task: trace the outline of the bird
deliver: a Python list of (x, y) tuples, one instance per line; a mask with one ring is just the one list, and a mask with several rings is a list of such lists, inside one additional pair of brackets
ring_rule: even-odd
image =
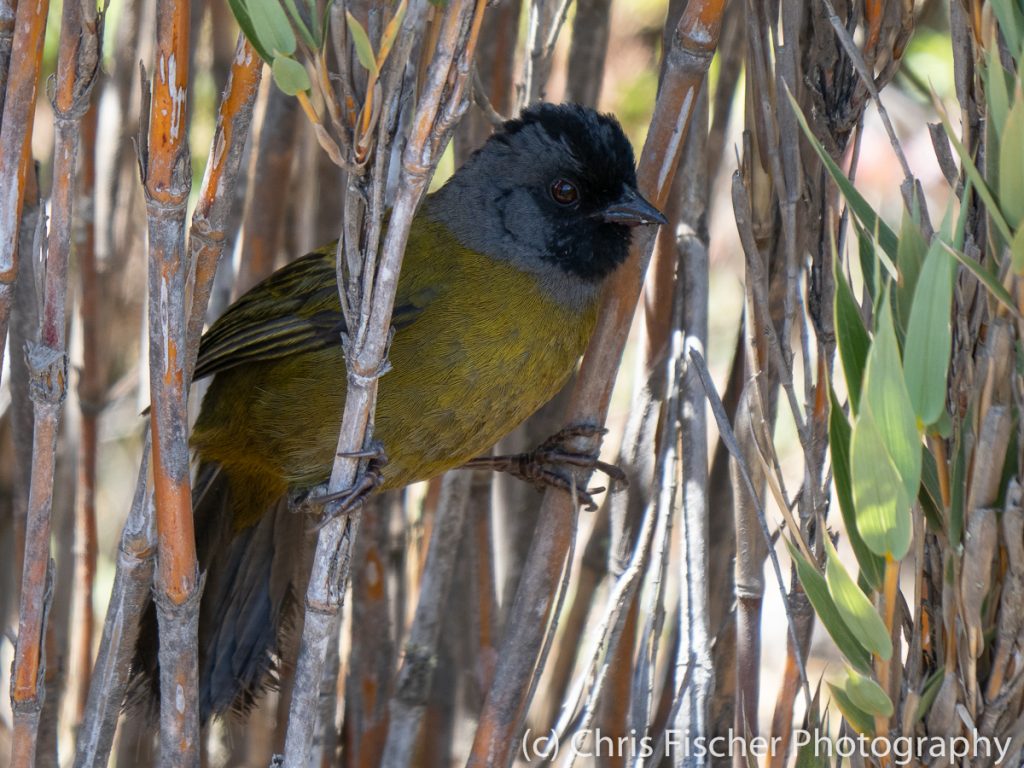
[[(627, 258), (634, 227), (666, 223), (662, 214), (638, 192), (633, 148), (615, 117), (578, 105), (541, 103), (504, 122), (439, 189), (426, 196), (412, 223), (398, 283), (389, 356), (390, 371), (380, 378), (373, 433), (387, 459), (375, 471), (374, 491), (400, 488), (472, 462), (555, 395), (575, 369), (596, 324), (603, 286)], [(210, 378), (190, 440), (197, 467), (193, 495), (197, 556), (205, 577), (199, 617), (199, 703), (201, 720), (230, 712), (244, 714), (273, 682), (276, 669), (293, 649), (308, 572), (308, 535), (290, 510), (297, 496), (323, 485), (331, 473), (346, 394), (346, 370), (342, 338), (346, 330), (336, 283), (334, 243), (287, 264), (241, 297), (203, 334), (194, 378)], [(151, 605), (143, 615), (128, 695), (132, 701), (159, 701), (156, 612)], [(527, 479), (557, 480), (557, 471), (523, 472), (523, 462), (513, 463)], [(558, 454), (558, 439), (545, 445), (541, 455)]]

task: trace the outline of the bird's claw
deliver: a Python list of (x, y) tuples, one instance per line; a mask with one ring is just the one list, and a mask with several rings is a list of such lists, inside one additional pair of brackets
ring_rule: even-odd
[(319, 530), (332, 520), (359, 508), (365, 501), (383, 482), (383, 469), (388, 460), (380, 443), (374, 443), (367, 450), (339, 455), (350, 458), (369, 458), (366, 467), (357, 475), (353, 484), (349, 487), (333, 493), (316, 494), (316, 490), (326, 486), (318, 486), (315, 490), (308, 491), (291, 501), (293, 511), (317, 514), (318, 518), (314, 526), (314, 530)]
[(589, 512), (598, 509), (592, 495), (605, 491), (604, 487), (586, 488), (578, 486), (573, 470), (578, 469), (593, 471), (598, 470), (608, 476), (613, 487), (617, 484), (624, 486), (628, 484), (626, 475), (619, 467), (599, 460), (596, 453), (576, 451), (568, 444), (576, 438), (598, 439), (608, 432), (605, 428), (586, 424), (579, 424), (566, 427), (550, 437), (534, 450), (506, 456), (480, 457), (467, 462), (466, 468), (480, 468), (506, 472), (539, 488), (554, 487), (575, 495), (576, 500)]

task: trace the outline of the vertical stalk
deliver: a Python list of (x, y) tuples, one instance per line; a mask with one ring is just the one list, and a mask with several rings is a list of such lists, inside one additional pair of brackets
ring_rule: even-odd
[(18, 268), (18, 236), (28, 168), (31, 156), (31, 136), (49, 4), (49, 0), (40, 0), (36, 3), (20, 3), (16, 13), (14, 27), (22, 32), (13, 40), (4, 98), (2, 122), (0, 126), (0, 369), (2, 369), (4, 349)]
[[(366, 448), (377, 390), (377, 381), (385, 366), (390, 324), (401, 263), (415, 211), (448, 139), (466, 106), (466, 85), (485, 4), (485, 0), (454, 0), (446, 10), (436, 48), (402, 156), (394, 204), (370, 292), (362, 297), (359, 315), (349, 323), (350, 339), (346, 355), (348, 386), (336, 457), (328, 487), (331, 493), (354, 486), (359, 461), (353, 456)], [(319, 532), (312, 571), (306, 594), (306, 609), (283, 763), (290, 768), (306, 768), (317, 718), (316, 694), (322, 676), (328, 645), (334, 638), (337, 618), (347, 585), (352, 549), (361, 516), (358, 511), (333, 517)], [(422, 2), (411, 4), (398, 36), (413, 34), (426, 12)], [(371, 222), (370, 258), (375, 257), (378, 222)], [(343, 306), (347, 306), (347, 290), (339, 260), (339, 288)], [(339, 246), (339, 256), (347, 245), (344, 241)], [(377, 152), (391, 151), (379, 145)]]
[[(675, 680), (683, 680), (687, 667), (692, 666), (692, 677), (673, 727), (681, 732), (688, 743), (709, 737), (709, 708), (714, 685), (709, 618), (710, 585), (709, 580), (708, 431), (704, 391), (698, 372), (688, 363), (691, 348), (704, 355), (708, 345), (709, 273), (708, 238), (705, 219), (706, 195), (708, 96), (705, 86), (698, 103), (698, 122), (687, 137), (681, 219), (677, 242), (679, 292), (683, 307), (681, 377), (678, 413), (669, 415), (680, 423), (682, 478), (682, 556), (679, 563), (680, 621)], [(675, 765), (698, 765), (698, 759), (675, 757)]]
[(150, 84), (150, 112), (139, 163), (147, 201), (149, 245), (149, 290), (148, 305), (152, 451), (157, 540), (157, 564), (154, 595), (157, 608), (160, 645), (160, 762), (163, 766), (200, 764), (197, 652), (198, 607), (201, 588), (196, 555), (191, 504), (186, 407), (187, 391), (185, 214), (191, 180), (187, 127), (190, 4), (184, 0), (160, 0), (157, 6), (155, 78)]
[(75, 567), (71, 647), (71, 696), (74, 723), (81, 722), (89, 689), (92, 659), (92, 640), (95, 630), (95, 617), (92, 605), (97, 555), (96, 509), (95, 505), (99, 417), (103, 406), (104, 392), (104, 376), (99, 338), (102, 311), (97, 270), (94, 208), (95, 192), (95, 157), (98, 108), (93, 102), (84, 117), (82, 128), (82, 149), (79, 190), (79, 214), (82, 225), (76, 249), (79, 261), (81, 299), (80, 316), (82, 335), (82, 364), (78, 388), (81, 418), (75, 516)]
[[(549, 490), (545, 495), (537, 531), (507, 625), (516, 628), (516, 633), (506, 633), (493, 683), (482, 712), (469, 761), (469, 766), (508, 765), (514, 757), (514, 744), (527, 710), (529, 681), (534, 675), (565, 561), (575, 535), (571, 500), (567, 494)], [(664, 206), (700, 87), (716, 47), (724, 3), (717, 0), (694, 0), (688, 4), (666, 50), (664, 77), (638, 170), (639, 191), (656, 205)], [(567, 423), (604, 422), (614, 380), (650, 257), (653, 233), (644, 233), (633, 246), (629, 260), (617, 272), (605, 295), (602, 311), (574, 389)]]
[[(46, 660), (43, 645), (53, 580), (50, 552), (51, 517), (57, 445), (60, 434), (60, 420), (67, 386), (66, 319), (67, 274), (70, 255), (80, 121), (87, 104), (98, 62), (99, 42), (94, 5), (90, 18), (82, 13), (91, 6), (68, 1), (63, 7), (57, 77), (53, 101), (56, 125), (53, 189), (51, 199), (51, 221), (44, 271), (41, 325), (38, 343), (29, 344), (30, 393), (34, 408), (33, 460), (28, 508), (18, 636), (12, 680), (12, 704), (15, 727), (12, 752), (14, 765), (32, 765), (36, 757), (39, 720), (44, 698), (43, 682)], [(4, 161), (3, 134), (0, 130), (0, 169)], [(20, 217), (20, 197), (16, 213)]]

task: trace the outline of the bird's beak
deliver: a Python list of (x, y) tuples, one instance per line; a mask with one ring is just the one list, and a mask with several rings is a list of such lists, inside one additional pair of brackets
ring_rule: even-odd
[(632, 227), (647, 224), (667, 224), (667, 220), (662, 213), (633, 189), (626, 187), (619, 199), (603, 209), (599, 214), (605, 222), (618, 224)]

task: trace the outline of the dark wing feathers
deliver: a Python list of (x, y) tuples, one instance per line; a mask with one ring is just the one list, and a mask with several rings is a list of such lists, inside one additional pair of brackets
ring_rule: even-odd
[[(340, 344), (340, 337), (346, 328), (337, 295), (334, 248), (330, 246), (299, 258), (269, 277), (234, 303), (211, 327), (202, 338), (194, 379), (199, 379), (241, 364), (277, 359), (305, 352), (310, 352)], [(393, 312), (393, 322), (397, 329), (407, 325), (420, 313), (421, 305), (402, 304), (400, 299)]]

